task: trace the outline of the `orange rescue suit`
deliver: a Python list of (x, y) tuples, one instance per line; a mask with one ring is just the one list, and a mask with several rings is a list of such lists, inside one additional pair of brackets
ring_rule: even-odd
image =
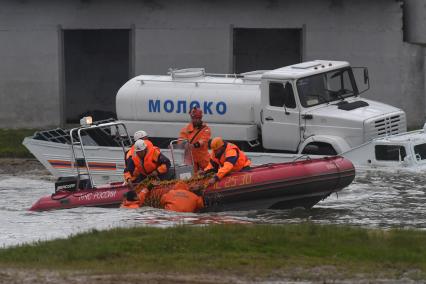
[(237, 172), (251, 165), (251, 161), (247, 158), (244, 152), (240, 150), (237, 146), (231, 143), (227, 142), (225, 149), (222, 148), (217, 151), (212, 151), (210, 157), (210, 162), (206, 168), (205, 167), (205, 171), (209, 170), (214, 169), (217, 173), (215, 177), (220, 180), (230, 172)]
[(199, 169), (204, 169), (208, 164), (210, 159), (208, 149), (208, 142), (211, 137), (211, 130), (204, 122), (200, 128), (194, 128), (192, 122), (185, 127), (180, 130), (179, 138), (183, 139), (187, 139), (192, 146), (191, 150), (194, 161), (195, 171)]
[(173, 189), (166, 193), (161, 197), (160, 203), (162, 207), (166, 210), (178, 212), (194, 212), (204, 207), (203, 198), (197, 195), (190, 191), (188, 185), (182, 182), (178, 182)]
[(130, 150), (127, 154), (129, 158), (126, 161), (126, 168), (124, 171), (124, 179), (127, 181), (129, 179), (133, 182), (141, 181), (138, 179), (142, 178), (142, 180), (155, 171), (157, 171), (159, 175), (166, 174), (170, 166), (170, 161), (163, 155), (161, 153), (158, 147), (152, 146), (147, 146), (147, 152), (144, 157), (142, 162), (140, 158), (136, 154), (130, 155)]

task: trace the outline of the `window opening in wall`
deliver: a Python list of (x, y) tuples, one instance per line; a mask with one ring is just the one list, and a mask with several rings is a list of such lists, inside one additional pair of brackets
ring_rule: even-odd
[(131, 34), (130, 29), (99, 29), (97, 30), (63, 30), (64, 81), (64, 114), (66, 123), (78, 123), (81, 117), (87, 115), (92, 115), (95, 120), (101, 120), (116, 116), (115, 109), (115, 97), (118, 90), (130, 77), (130, 38)]
[(233, 68), (235, 73), (240, 73), (257, 70), (269, 70), (302, 62), (302, 29), (260, 28), (234, 28), (233, 33)]

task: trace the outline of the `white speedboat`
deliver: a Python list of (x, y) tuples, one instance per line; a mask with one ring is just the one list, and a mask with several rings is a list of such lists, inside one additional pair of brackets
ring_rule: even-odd
[(122, 181), (123, 172), (125, 167), (123, 152), (132, 145), (133, 141), (127, 132), (125, 125), (119, 122), (110, 121), (103, 121), (88, 125), (83, 124), (82, 126), (68, 130), (58, 128), (50, 130), (38, 131), (31, 137), (27, 137), (23, 140), (23, 144), (45, 167), (55, 178), (66, 177), (86, 174), (90, 172), (94, 183), (99, 184), (103, 184), (111, 182)]
[[(51, 173), (55, 178), (73, 176), (90, 171), (94, 182), (98, 185), (111, 182), (122, 181), (125, 164), (124, 162), (123, 149), (129, 148), (133, 142), (124, 124), (119, 121), (102, 121), (89, 126), (85, 125), (71, 130), (58, 129), (39, 131), (32, 136), (24, 139), (23, 144)], [(374, 139), (350, 150), (339, 154), (352, 162), (357, 169), (383, 169), (418, 171), (426, 169), (426, 123), (424, 129)], [(319, 156), (309, 155), (255, 152), (245, 152), (255, 165), (270, 163), (279, 163), (299, 160)], [(167, 149), (162, 149), (162, 153), (171, 158), (171, 152)]]

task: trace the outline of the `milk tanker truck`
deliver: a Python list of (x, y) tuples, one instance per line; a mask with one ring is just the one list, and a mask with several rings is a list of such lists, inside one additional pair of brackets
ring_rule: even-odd
[(194, 107), (200, 107), (204, 114), (203, 119), (212, 129), (212, 136), (219, 136), (236, 143), (248, 151), (263, 151), (327, 155), (341, 153), (376, 138), (406, 131), (406, 117), (404, 111), (389, 105), (360, 97), (360, 94), (369, 89), (368, 69), (361, 67), (351, 67), (348, 62), (323, 60), (314, 60), (273, 70), (248, 72), (240, 74), (207, 74), (203, 68), (194, 68), (175, 70), (169, 70), (168, 76), (142, 75), (131, 79), (120, 88), (116, 97), (116, 109), (118, 119), (124, 122), (131, 133), (142, 128), (158, 143), (166, 142), (177, 137), (180, 129), (189, 122), (188, 111)]

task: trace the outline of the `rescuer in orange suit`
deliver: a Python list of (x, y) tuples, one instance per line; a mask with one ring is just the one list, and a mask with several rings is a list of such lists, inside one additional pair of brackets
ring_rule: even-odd
[(194, 107), (194, 108), (190, 110), (189, 114), (191, 118), (191, 122), (185, 127), (181, 129), (179, 136), (180, 139), (186, 139), (190, 144), (192, 148), (191, 151), (194, 162), (194, 171), (196, 172), (205, 168), (208, 164), (210, 159), (208, 149), (208, 142), (211, 136), (211, 131), (209, 127), (202, 121), (202, 111), (198, 108)]
[(127, 184), (133, 189), (133, 183), (138, 183), (149, 177), (153, 177), (158, 178), (162, 180), (170, 178), (169, 167), (170, 169), (171, 164), (169, 159), (161, 153), (159, 148), (154, 146), (147, 146), (150, 145), (143, 140), (140, 139), (135, 142), (135, 154), (128, 159), (126, 163), (126, 167), (124, 171), (124, 178)]
[(204, 172), (215, 172), (214, 177), (209, 180), (208, 185), (211, 185), (218, 181), (222, 179), (228, 174), (232, 172), (237, 172), (243, 170), (247, 170), (250, 168), (251, 162), (246, 156), (244, 152), (235, 145), (229, 142), (224, 141), (221, 137), (215, 137), (211, 142), (211, 148), (210, 161), (208, 165), (204, 170)]
[(133, 190), (128, 191), (125, 195), (125, 197), (120, 207), (122, 208), (135, 209), (141, 207), (144, 203), (146, 197), (149, 192), (148, 189), (144, 188), (138, 193), (137, 193)]
[[(147, 146), (148, 147), (149, 147), (153, 146), (152, 142), (148, 139), (148, 135), (145, 131), (141, 130), (134, 132), (133, 140), (136, 142), (140, 139), (144, 140)], [(125, 157), (125, 161), (127, 167), (127, 161), (130, 157), (134, 155), (134, 142), (133, 144), (127, 152), (126, 150)]]
[(182, 181), (178, 181), (175, 185), (173, 189), (161, 196), (160, 205), (166, 210), (178, 212), (195, 212), (203, 208), (204, 206), (203, 198), (190, 191), (189, 187), (186, 183)]

